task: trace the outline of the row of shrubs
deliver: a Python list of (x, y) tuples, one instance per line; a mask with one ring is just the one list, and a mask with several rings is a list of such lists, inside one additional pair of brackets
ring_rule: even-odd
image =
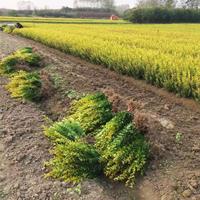
[(101, 93), (87, 95), (78, 100), (74, 101), (71, 105), (69, 115), (60, 122), (56, 122), (48, 128), (45, 128), (45, 135), (49, 137), (53, 142), (55, 146), (52, 152), (54, 156), (47, 164), (50, 169), (48, 176), (60, 179), (64, 181), (76, 183), (81, 181), (85, 178), (93, 178), (103, 174), (103, 173), (112, 180), (125, 182), (129, 186), (133, 186), (137, 175), (142, 173), (147, 161), (149, 152), (149, 147), (142, 134), (136, 129), (132, 119), (132, 115), (127, 112), (112, 113), (112, 106), (105, 95)]
[(27, 47), (19, 50), (15, 52), (9, 56), (1, 60), (0, 65), (0, 74), (3, 74), (9, 76), (9, 82), (7, 86), (6, 87), (11, 94), (12, 97), (17, 98), (21, 98), (26, 100), (35, 101), (39, 100), (42, 94), (41, 95), (42, 83), (41, 78), (38, 72), (32, 72), (33, 70), (37, 70), (40, 65), (41, 58), (38, 54), (34, 53), (32, 48)]
[[(50, 138), (54, 145), (52, 152), (53, 158), (46, 164), (51, 171), (46, 175), (67, 182), (77, 183), (86, 178), (93, 178), (103, 174), (115, 181), (124, 181), (128, 186), (133, 186), (137, 175), (143, 171), (148, 159), (149, 151), (149, 147), (143, 135), (137, 129), (133, 123), (132, 116), (129, 112), (123, 112), (113, 113), (112, 105), (103, 93), (87, 94), (72, 102), (67, 116), (61, 121), (53, 123), (50, 127), (46, 127), (44, 131), (45, 135)], [(37, 54), (33, 53), (32, 48), (23, 48), (0, 62), (0, 69), (2, 74), (9, 75), (10, 80), (6, 88), (11, 92), (11, 96), (15, 98), (21, 98), (26, 100), (35, 101), (39, 100), (41, 96), (42, 79), (39, 73), (35, 71), (41, 59)], [(22, 65), (31, 66), (31, 71), (23, 71), (18, 68)]]
[(200, 21), (200, 10), (198, 9), (187, 9), (179, 8), (173, 9), (163, 8), (157, 7), (159, 8), (137, 8), (131, 9), (125, 12), (124, 17), (125, 19), (130, 21), (134, 23), (199, 23)]

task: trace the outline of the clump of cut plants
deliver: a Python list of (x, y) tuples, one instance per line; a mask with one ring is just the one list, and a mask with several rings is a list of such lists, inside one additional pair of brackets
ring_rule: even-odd
[(66, 141), (67, 140), (75, 141), (77, 139), (84, 136), (85, 134), (81, 127), (80, 127), (79, 123), (65, 119), (60, 122), (58, 122), (54, 123), (51, 127), (47, 128), (45, 128), (45, 135), (51, 139), (54, 143), (62, 143)]
[[(104, 94), (98, 93), (87, 95), (72, 103), (71, 111), (69, 116), (60, 122), (56, 122), (49, 128), (45, 129), (45, 135), (49, 137), (54, 143), (55, 147), (52, 152), (53, 157), (47, 164), (51, 171), (46, 175), (48, 176), (69, 182), (77, 183), (86, 178), (94, 178), (104, 172), (107, 177), (116, 181), (123, 181), (129, 186), (134, 186), (135, 180), (137, 175), (142, 173), (147, 162), (149, 151), (149, 147), (143, 135), (140, 133), (132, 122), (132, 117), (131, 113), (125, 112), (119, 112), (113, 117), (111, 105)], [(88, 140), (88, 134), (93, 140), (90, 144)]]
[(17, 64), (18, 60), (16, 56), (15, 55), (11, 55), (3, 59), (0, 63), (0, 74), (9, 74), (15, 71), (15, 67)]
[(33, 49), (29, 47), (26, 47), (20, 50), (16, 51), (14, 55), (17, 57), (20, 63), (28, 64), (30, 66), (39, 66), (39, 61), (40, 63), (41, 59), (39, 55), (33, 52)]
[(94, 146), (95, 145), (88, 144), (86, 138), (86, 133), (94, 132), (112, 118), (111, 105), (103, 94), (97, 93), (98, 94), (88, 95), (78, 100), (73, 102), (71, 109), (71, 115), (60, 122), (56, 122), (49, 128), (45, 128), (45, 135), (49, 137), (54, 143), (55, 147), (52, 153), (54, 155), (53, 159), (48, 162), (48, 167), (49, 165), (51, 172), (47, 175), (54, 178), (58, 178), (65, 181), (70, 182), (76, 183), (86, 178), (93, 178), (99, 175), (101, 171), (101, 166), (99, 162), (99, 154)]
[(34, 50), (30, 47), (25, 47), (21, 49), (16, 52), (21, 54), (25, 53), (32, 53), (33, 51)]
[(39, 66), (41, 59), (39, 55), (33, 52), (32, 48), (28, 47), (21, 49), (17, 51), (11, 55), (3, 59), (2, 60), (0, 63), (0, 73), (3, 74), (9, 74), (15, 72), (19, 67), (20, 66), (24, 65), (25, 67), (27, 64), (27, 67), (34, 67)]
[(24, 71), (19, 71), (12, 75), (12, 76), (10, 79), (10, 81), (6, 87), (11, 94), (12, 97), (15, 98), (21, 98), (25, 100), (34, 101), (36, 101), (40, 99), (41, 95), (41, 80), (39, 74), (36, 72), (28, 73)]
[(112, 118), (112, 106), (105, 95), (101, 93), (97, 93), (95, 94), (91, 94), (87, 95), (79, 100), (73, 102), (71, 108), (70, 112), (70, 116), (68, 118), (78, 122), (86, 133), (86, 134), (91, 133), (98, 129)]
[(47, 165), (51, 170), (47, 175), (47, 177), (51, 177), (59, 179), (63, 181), (74, 183), (78, 183), (84, 179), (87, 178), (94, 178), (98, 176), (101, 172), (101, 168), (99, 164), (99, 155), (94, 146), (90, 145), (83, 141), (71, 141), (67, 140), (64, 144), (57, 144), (52, 152), (54, 154), (54, 158), (51, 159), (47, 164)]
[(3, 32), (8, 33), (9, 34), (13, 32), (15, 28), (14, 26), (10, 26), (6, 25), (4, 26), (3, 27)]
[(6, 26), (7, 25), (0, 25), (0, 31), (3, 31)]
[(147, 161), (148, 156), (149, 152), (149, 147), (142, 134), (140, 134), (133, 124), (132, 121), (132, 117), (130, 113), (125, 112), (121, 112), (116, 114), (114, 118), (106, 124), (102, 131), (96, 136), (96, 147), (100, 155), (100, 161), (103, 166), (105, 175), (112, 179), (116, 181), (122, 181), (131, 187), (134, 186), (135, 179), (138, 174), (142, 172)]

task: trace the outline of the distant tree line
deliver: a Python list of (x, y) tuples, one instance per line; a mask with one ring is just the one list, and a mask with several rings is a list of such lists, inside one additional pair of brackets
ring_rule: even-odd
[(138, 8), (136, 9), (130, 10), (125, 13), (125, 18), (134, 23), (200, 23), (200, 10), (194, 9), (174, 8), (176, 9), (164, 8)]
[(200, 21), (200, 0), (179, 0), (181, 1), (175, 0), (139, 0), (137, 5), (135, 8), (127, 10), (124, 14), (124, 18), (134, 23), (199, 23)]
[[(0, 15), (9, 16), (24, 16), (24, 17), (28, 16), (49, 17), (55, 17), (76, 18), (107, 18), (111, 16), (113, 14), (118, 14), (118, 12), (116, 11), (118, 7), (115, 6), (115, 0), (76, 0), (74, 2), (77, 7), (75, 5), (75, 8), (64, 7), (60, 9), (32, 9), (35, 7), (30, 5), (35, 5), (31, 2), (33, 1), (23, 1), (19, 2), (20, 8), (19, 10), (14, 10), (0, 9)], [(83, 7), (78, 6), (82, 1), (83, 3)], [(122, 8), (119, 8), (120, 12)]]
[(66, 7), (64, 7), (60, 9), (45, 9), (25, 10), (14, 10), (0, 9), (0, 15), (3, 16), (11, 16), (15, 17), (19, 16), (24, 17), (32, 16), (43, 17), (55, 17), (74, 18), (107, 18), (111, 16), (109, 15), (116, 14), (117, 14), (117, 11), (115, 9), (105, 8), (78, 8), (74, 9)]
[(181, 8), (196, 9), (200, 8), (200, 0), (138, 0), (137, 6), (135, 7), (140, 8), (153, 8), (157, 7), (168, 8)]

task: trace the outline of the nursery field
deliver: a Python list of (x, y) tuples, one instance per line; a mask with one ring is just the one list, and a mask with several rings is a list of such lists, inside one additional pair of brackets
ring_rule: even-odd
[[(110, 24), (109, 20), (55, 19), (37, 18), (38, 23), (32, 18), (21, 18), (23, 28), (16, 28), (12, 24), (0, 26), (0, 161), (0, 200), (103, 200), (200, 200), (200, 103), (200, 47), (199, 42), (200, 25), (196, 24), (144, 25), (131, 25), (124, 22), (117, 24)], [(20, 18), (7, 18), (14, 21)]]
[(103, 19), (104, 20), (98, 19), (89, 19), (71, 18), (53, 18), (35, 17), (12, 17), (0, 16), (0, 23), (7, 22), (23, 22), (40, 23), (45, 23), (62, 24), (125, 24), (130, 23), (123, 20), (112, 21), (108, 19), (109, 20)]
[(199, 43), (200, 37), (200, 25), (196, 24), (189, 24), (151, 25), (131, 25), (125, 24), (111, 25), (113, 24), (105, 25), (72, 24), (68, 25), (48, 24), (24, 24), (26, 28), (15, 30), (14, 33), (40, 42), (44, 44), (90, 61), (91, 62), (105, 66), (120, 73), (129, 75), (139, 79), (143, 79), (152, 84), (176, 93), (180, 96), (192, 98), (198, 101), (200, 100), (200, 47)]

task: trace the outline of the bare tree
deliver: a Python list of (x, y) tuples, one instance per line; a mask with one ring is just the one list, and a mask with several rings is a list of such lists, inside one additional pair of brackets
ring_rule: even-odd
[(176, 7), (176, 2), (177, 4), (176, 0), (139, 0), (138, 3), (138, 7), (145, 8), (150, 8), (161, 7), (172, 8)]
[(139, 0), (138, 4), (136, 5), (139, 7), (143, 8), (147, 8), (160, 7), (162, 4), (163, 3), (159, 0)]
[(102, 6), (103, 8), (112, 9), (115, 7), (115, 1), (113, 0), (101, 0)]
[(32, 10), (34, 7), (34, 5), (32, 1), (26, 0), (21, 0), (23, 1), (18, 1), (17, 3), (19, 11), (20, 10)]
[(185, 0), (185, 6), (188, 8), (194, 8), (198, 9), (200, 6), (200, 0)]
[(164, 0), (163, 5), (164, 7), (169, 8), (175, 8), (177, 3), (177, 1), (175, 0)]

